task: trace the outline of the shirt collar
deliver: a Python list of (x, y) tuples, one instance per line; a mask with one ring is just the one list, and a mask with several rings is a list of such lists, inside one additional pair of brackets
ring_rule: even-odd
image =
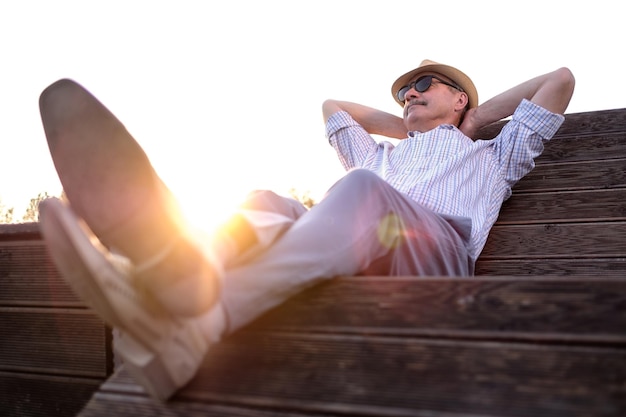
[(440, 129), (451, 130), (456, 129), (456, 126), (449, 124), (441, 124), (435, 128), (425, 132), (413, 131), (409, 131), (408, 133), (408, 137), (413, 138), (417, 137), (421, 135), (426, 135), (431, 133), (429, 132), (433, 132), (436, 130)]

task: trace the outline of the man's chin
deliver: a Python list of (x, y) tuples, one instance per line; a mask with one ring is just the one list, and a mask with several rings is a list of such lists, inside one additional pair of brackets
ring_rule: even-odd
[(419, 122), (419, 120), (423, 118), (424, 117), (421, 113), (420, 108), (418, 108), (422, 106), (417, 105), (412, 107), (414, 108), (407, 109), (406, 113), (404, 118), (407, 125), (413, 125)]

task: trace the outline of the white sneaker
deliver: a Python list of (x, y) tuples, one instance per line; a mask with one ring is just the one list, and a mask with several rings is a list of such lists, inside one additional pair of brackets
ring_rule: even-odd
[(132, 282), (132, 266), (122, 258), (111, 254), (98, 240), (83, 221), (76, 216), (66, 204), (55, 198), (48, 198), (39, 205), (41, 231), (52, 259), (65, 280), (83, 301), (94, 310), (105, 322), (121, 331), (121, 335), (114, 347), (132, 374), (153, 397), (163, 400), (167, 399), (178, 389), (186, 384), (196, 373), (209, 347), (208, 339), (219, 340), (219, 334), (208, 338), (201, 333), (197, 320), (175, 316), (156, 303), (150, 303), (138, 293)]

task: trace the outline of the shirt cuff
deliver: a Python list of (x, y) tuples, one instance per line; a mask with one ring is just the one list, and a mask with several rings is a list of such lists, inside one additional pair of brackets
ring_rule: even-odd
[(355, 126), (359, 126), (357, 122), (352, 118), (348, 112), (344, 111), (339, 111), (332, 114), (328, 119), (326, 126), (326, 136), (328, 140), (333, 135), (339, 130), (348, 127)]
[(538, 105), (524, 98), (513, 114), (512, 119), (517, 121), (523, 124), (543, 138), (548, 139), (552, 138), (566, 118), (560, 114), (553, 113)]

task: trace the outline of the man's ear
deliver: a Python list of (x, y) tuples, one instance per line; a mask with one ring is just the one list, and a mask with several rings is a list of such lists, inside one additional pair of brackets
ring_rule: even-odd
[(467, 93), (463, 92), (459, 92), (458, 97), (458, 99), (455, 105), (455, 110), (457, 111), (461, 111), (467, 107), (469, 100)]

